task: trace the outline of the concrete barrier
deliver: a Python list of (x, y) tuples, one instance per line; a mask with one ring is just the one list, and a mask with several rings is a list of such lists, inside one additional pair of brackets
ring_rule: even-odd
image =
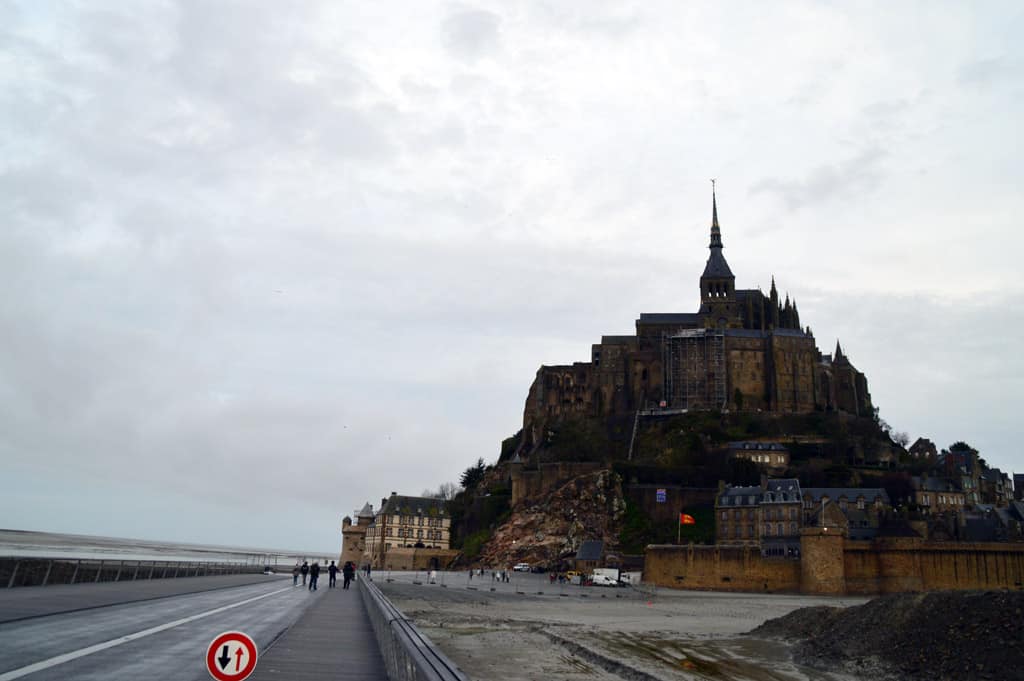
[(426, 637), (388, 600), (371, 580), (361, 576), (357, 583), (382, 654), (390, 681), (469, 681), (468, 677)]

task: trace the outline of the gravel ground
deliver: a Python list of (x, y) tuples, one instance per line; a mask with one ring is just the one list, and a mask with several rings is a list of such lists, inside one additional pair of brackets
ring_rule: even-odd
[(880, 597), (862, 606), (843, 609), (822, 607), (802, 609), (763, 624), (753, 631), (752, 635), (800, 642), (794, 646), (795, 660), (822, 669), (840, 669), (871, 674), (880, 679), (905, 679), (909, 681), (953, 681), (962, 679), (995, 680), (1022, 680), (1024, 674), (1024, 592), (936, 592), (925, 594), (899, 594)]
[(788, 681), (817, 679), (845, 681), (871, 677), (842, 672), (824, 672), (792, 662), (791, 643), (742, 635), (770, 618), (779, 617), (802, 607), (826, 605), (839, 608), (865, 603), (866, 599), (634, 589), (559, 587), (536, 575), (516, 575), (511, 585), (447, 574), (431, 584), (421, 575), (373, 576), (386, 595), (472, 679), (479, 681), (577, 680), (596, 681), (627, 679), (632, 681), (714, 679), (746, 681)]

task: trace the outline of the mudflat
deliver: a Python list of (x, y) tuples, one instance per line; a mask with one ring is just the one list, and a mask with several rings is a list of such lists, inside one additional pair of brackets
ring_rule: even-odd
[(758, 681), (784, 681), (824, 679), (835, 681), (875, 678), (866, 668), (863, 676), (848, 672), (825, 672), (794, 663), (790, 643), (744, 635), (764, 622), (804, 607), (820, 605), (843, 607), (865, 603), (867, 599), (793, 595), (702, 592), (639, 588), (587, 587), (552, 585), (541, 575), (517, 575), (512, 583), (495, 582), (488, 576), (467, 579), (466, 573), (439, 575), (433, 584), (422, 574), (373, 575), (383, 592), (474, 681), (580, 680), (727, 679)]

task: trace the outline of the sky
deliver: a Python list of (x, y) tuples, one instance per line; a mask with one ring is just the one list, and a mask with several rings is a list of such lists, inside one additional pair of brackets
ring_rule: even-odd
[(726, 255), (740, 289), (776, 285), (795, 300), (823, 350), (841, 347), (867, 378), (875, 405), (894, 429), (946, 446), (964, 439), (1005, 472), (1024, 471), (1017, 428), (1024, 391), (1024, 287), (1021, 276), (1024, 157), (1024, 7), (1014, 2), (339, 2), (0, 2), (0, 272), (0, 527), (315, 551), (340, 549), (342, 516), (394, 492), (413, 495), (456, 479), (477, 458), (496, 461), (501, 441), (519, 429), (528, 388), (539, 365), (586, 361), (602, 334), (629, 334), (640, 312), (695, 312), (708, 240), (713, 177)]

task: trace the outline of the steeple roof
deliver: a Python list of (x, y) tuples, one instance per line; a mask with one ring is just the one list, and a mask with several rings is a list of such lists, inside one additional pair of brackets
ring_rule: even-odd
[(710, 241), (709, 248), (711, 252), (706, 265), (702, 278), (735, 278), (722, 253), (723, 246), (717, 212), (717, 204), (713, 180), (713, 210)]

